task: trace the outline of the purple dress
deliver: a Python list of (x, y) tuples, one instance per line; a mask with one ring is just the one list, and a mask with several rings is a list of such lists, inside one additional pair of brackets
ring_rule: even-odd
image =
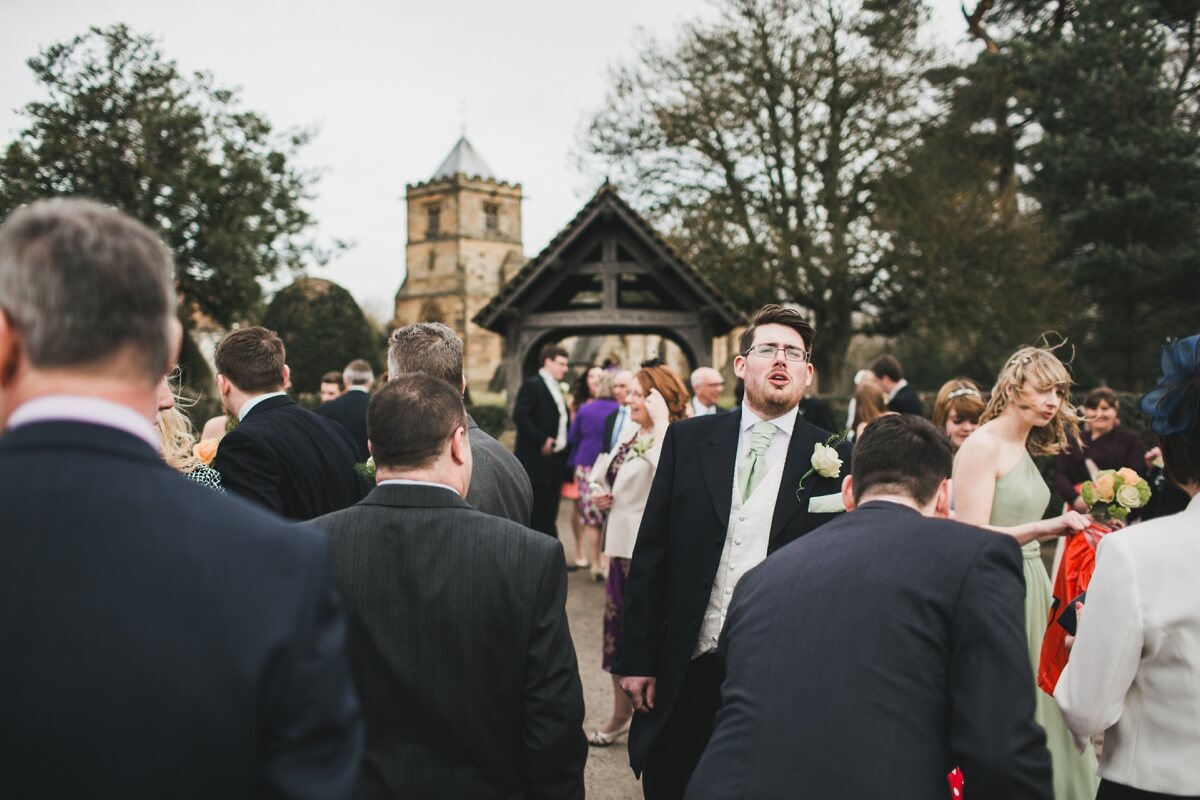
[(574, 476), (578, 492), (577, 509), (584, 524), (600, 528), (604, 523), (604, 513), (596, 508), (588, 479), (593, 465), (599, 454), (604, 451), (604, 427), (607, 417), (620, 406), (612, 398), (600, 398), (588, 401), (578, 411), (572, 421), (568, 434), (569, 455), (568, 464), (574, 468)]

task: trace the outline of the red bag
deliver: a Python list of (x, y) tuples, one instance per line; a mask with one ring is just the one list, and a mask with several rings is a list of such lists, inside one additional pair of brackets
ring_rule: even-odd
[[(1052, 696), (1058, 680), (1068, 661), (1068, 652), (1065, 646), (1066, 630), (1056, 622), (1068, 603), (1085, 591), (1095, 570), (1095, 545), (1088, 535), (1076, 534), (1068, 538), (1052, 591), (1053, 599), (1040, 652), (1037, 684), (1040, 688)], [(1110, 532), (1108, 528), (1093, 524), (1088, 530), (1096, 540)]]

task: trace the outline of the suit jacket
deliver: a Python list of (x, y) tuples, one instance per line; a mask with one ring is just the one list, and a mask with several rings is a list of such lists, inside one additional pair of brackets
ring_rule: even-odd
[(536, 486), (557, 485), (563, 481), (566, 459), (566, 451), (546, 456), (542, 455), (541, 449), (547, 438), (557, 438), (559, 423), (559, 411), (552, 395), (540, 374), (535, 374), (519, 387), (513, 411), (513, 419), (517, 430), (515, 455), (527, 472), (532, 484)]
[(818, 397), (811, 397), (805, 396), (800, 403), (800, 412), (806, 421), (819, 428), (832, 431), (838, 430), (831, 407), (826, 401)]
[(479, 510), (527, 526), (531, 523), (533, 496), (529, 477), (516, 457), (503, 445), (480, 428), (472, 417), (468, 416), (468, 434), (473, 460), (473, 471), (466, 499), (469, 504)]
[(1013, 539), (947, 520), (930, 519), (903, 505), (874, 501), (790, 545), (747, 574), (736, 588), (720, 644), (727, 668), (714, 733), (688, 787), (688, 799), (792, 796), (800, 786), (807, 796), (921, 800), (950, 796), (945, 776), (954, 765), (961, 767), (970, 800), (1026, 800), (1053, 797), (1050, 762), (1043, 731), (1034, 720), (1034, 687), (1024, 630), (1024, 587), (1020, 549)]
[(345, 654), (345, 623), (331, 587), (328, 540), (318, 529), (292, 525), (240, 499), (222, 496), (173, 472), (145, 442), (125, 432), (92, 424), (56, 422), (21, 426), (0, 437), (0, 736), (0, 797), (19, 798), (349, 798), (362, 750), (362, 725)]
[(924, 409), (918, 394), (911, 386), (904, 385), (889, 402), (887, 407), (889, 411), (911, 414), (924, 417)]
[[(622, 640), (615, 672), (620, 675), (657, 677), (655, 708), (651, 713), (635, 715), (629, 746), (631, 766), (640, 773), (673, 706), (697, 640), (723, 549), (728, 528), (741, 411), (684, 419), (669, 426), (637, 538), (626, 589)], [(834, 514), (809, 513), (810, 498), (840, 492), (841, 478), (825, 478), (814, 472), (804, 480), (804, 489), (797, 491), (816, 444), (825, 442), (830, 434), (797, 417), (790, 441), (771, 525), (768, 554), (833, 518)], [(838, 449), (843, 461), (843, 475), (849, 472), (850, 446), (844, 442)]]
[[(606, 417), (604, 429), (604, 452), (613, 452), (616, 448), (612, 446), (614, 432), (621, 435), (621, 433), (615, 430), (617, 420), (623, 407), (628, 412), (628, 406), (620, 406)], [(637, 425), (631, 421), (630, 414), (626, 412), (624, 420), (623, 427), (631, 428)], [(626, 437), (621, 436), (622, 440)]]
[(427, 486), (379, 485), (359, 504), (315, 521), (332, 535), (334, 576), (349, 617), (348, 653), (367, 719), (367, 751), (358, 788), (359, 797), (582, 798), (586, 745), (582, 730), (584, 700), (565, 612), (566, 574), (560, 545), (542, 534), (472, 508), (448, 489)]
[(302, 408), (289, 398), (281, 396), (261, 401), (220, 441), (213, 466), (221, 475), (223, 485), (228, 491), (246, 498), (291, 519), (304, 520), (351, 505), (365, 494), (366, 486), (354, 467), (358, 460), (354, 442), (345, 429), (328, 419)]
[(357, 390), (349, 390), (340, 396), (317, 407), (314, 412), (338, 423), (352, 436), (356, 449), (357, 462), (365, 462), (370, 455), (367, 445), (367, 410), (371, 396), (368, 392)]

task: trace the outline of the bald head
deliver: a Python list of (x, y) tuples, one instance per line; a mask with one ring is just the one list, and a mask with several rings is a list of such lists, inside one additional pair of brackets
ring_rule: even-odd
[(705, 406), (710, 407), (716, 405), (721, 395), (724, 385), (724, 380), (720, 372), (710, 367), (701, 367), (691, 372), (691, 382), (695, 399)]

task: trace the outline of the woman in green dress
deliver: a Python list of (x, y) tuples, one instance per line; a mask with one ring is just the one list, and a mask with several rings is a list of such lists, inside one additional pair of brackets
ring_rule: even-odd
[[(956, 517), (959, 521), (979, 525), (1014, 537), (1022, 547), (1026, 589), (1025, 620), (1033, 684), (1051, 603), (1051, 585), (1040, 555), (1040, 541), (1084, 530), (1091, 519), (1074, 511), (1043, 520), (1051, 495), (1031, 456), (1058, 454), (1072, 437), (1078, 440), (1078, 415), (1069, 400), (1070, 374), (1052, 350), (1027, 346), (1016, 352), (1003, 367), (981, 419), (982, 426), (965, 441), (955, 457), (953, 481)], [(1052, 697), (1031, 685), (1037, 699), (1036, 718), (1045, 730), (1052, 759), (1056, 800), (1092, 800), (1098, 787), (1095, 753), (1089, 745), (1080, 753)], [(970, 775), (965, 776), (966, 797), (970, 796)]]

